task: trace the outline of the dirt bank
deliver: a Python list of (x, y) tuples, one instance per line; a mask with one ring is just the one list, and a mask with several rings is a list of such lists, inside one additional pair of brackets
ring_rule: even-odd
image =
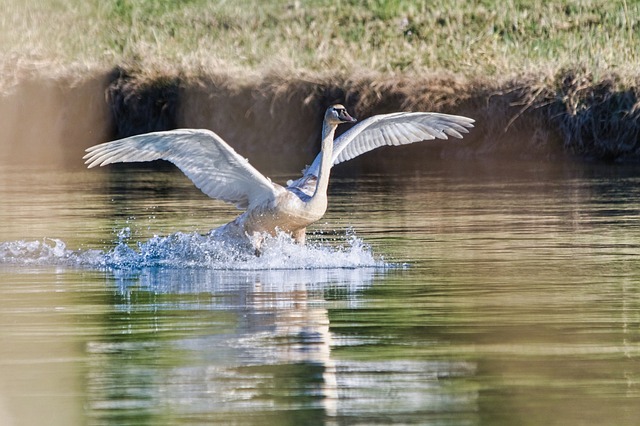
[[(360, 119), (376, 114), (406, 110), (443, 112), (470, 116), (477, 120), (477, 127), (462, 141), (431, 142), (429, 147), (414, 146), (376, 151), (351, 164), (349, 168), (380, 170), (413, 162), (421, 163), (430, 158), (467, 158), (485, 155), (529, 158), (533, 157), (550, 158), (563, 154), (559, 130), (547, 123), (548, 117), (544, 110), (533, 108), (521, 113), (524, 88), (480, 85), (453, 77), (426, 77), (418, 81), (407, 78), (384, 78), (368, 76), (353, 78), (287, 78), (268, 76), (255, 81), (237, 80), (216, 74), (174, 78), (159, 76), (157, 86), (153, 80), (140, 79), (123, 72), (110, 86), (109, 92), (121, 137), (145, 131), (168, 129), (174, 127), (202, 127), (214, 130), (257, 165), (275, 166), (284, 171), (293, 166), (296, 170), (313, 158), (319, 149), (319, 131), (324, 109), (332, 103), (341, 102)], [(139, 126), (144, 122), (150, 123), (146, 129)]]
[(105, 89), (113, 79), (112, 72), (96, 72), (86, 76), (63, 76), (50, 79), (39, 74), (31, 74), (19, 79), (0, 93), (0, 121), (2, 128), (0, 135), (0, 164), (47, 165), (73, 165), (77, 163), (87, 145), (95, 142), (108, 140), (115, 134), (111, 113), (105, 98)]
[(462, 141), (448, 141), (375, 151), (350, 164), (357, 170), (383, 170), (393, 167), (406, 167), (408, 163), (422, 164), (427, 159), (492, 157), (553, 159), (567, 155), (608, 160), (635, 160), (640, 156), (638, 91), (634, 89), (620, 89), (614, 76), (598, 80), (583, 74), (567, 71), (545, 82), (533, 78), (497, 83), (464, 80), (455, 76), (427, 76), (420, 78), (367, 76), (347, 77), (301, 77), (287, 78), (271, 75), (255, 79), (233, 77), (214, 73), (185, 76), (180, 74), (150, 76), (119, 68), (110, 72), (98, 72), (82, 78), (25, 78), (0, 95), (0, 115), (4, 124), (0, 142), (0, 163), (81, 165), (82, 150), (93, 144), (138, 133), (182, 127), (202, 127), (214, 130), (256, 165), (274, 170), (294, 171), (310, 161), (318, 150), (320, 124), (324, 108), (333, 102), (342, 102), (360, 119), (375, 114), (401, 110), (436, 111), (470, 116), (477, 120), (477, 127)]

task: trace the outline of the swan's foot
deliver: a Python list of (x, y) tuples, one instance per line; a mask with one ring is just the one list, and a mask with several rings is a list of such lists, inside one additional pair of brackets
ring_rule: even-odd
[(261, 256), (262, 252), (262, 245), (264, 241), (265, 237), (263, 233), (256, 232), (251, 235), (247, 235), (251, 245), (254, 249), (254, 253), (256, 257), (257, 257)]
[(293, 232), (292, 233), (291, 235), (293, 239), (297, 244), (304, 245), (306, 241), (306, 228), (302, 228)]
[[(252, 235), (245, 234), (250, 244), (254, 249), (254, 253), (257, 257), (261, 256), (263, 252), (262, 247), (268, 234), (260, 232), (254, 232)], [(290, 235), (296, 244), (304, 245), (306, 241), (306, 227), (286, 234)]]

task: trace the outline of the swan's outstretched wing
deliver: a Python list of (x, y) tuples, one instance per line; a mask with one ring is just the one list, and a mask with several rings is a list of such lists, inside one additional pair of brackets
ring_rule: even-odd
[(148, 133), (90, 147), (84, 157), (89, 168), (119, 162), (142, 162), (162, 159), (174, 163), (200, 189), (208, 196), (235, 204), (240, 208), (246, 208), (275, 198), (276, 188), (272, 182), (249, 164), (248, 160), (238, 154), (221, 138), (211, 131), (203, 129), (181, 129), (177, 130)]
[[(364, 120), (336, 139), (334, 143), (333, 154), (333, 165), (352, 159), (362, 154), (382, 146), (399, 145), (404, 145), (422, 141), (437, 139), (448, 139), (448, 135), (461, 139), (464, 133), (468, 133), (468, 128), (473, 127), (474, 120), (466, 117), (446, 114), (417, 112), (400, 112), (396, 113), (377, 115)], [(318, 176), (321, 155), (319, 154), (304, 174)]]
[(364, 153), (385, 145), (403, 145), (426, 140), (441, 139), (446, 139), (450, 136), (462, 139), (464, 133), (468, 133), (468, 128), (473, 127), (474, 120), (466, 117), (445, 114), (417, 112), (413, 113), (396, 113), (374, 116), (351, 129), (335, 140), (333, 154), (333, 165), (338, 164), (356, 157)]

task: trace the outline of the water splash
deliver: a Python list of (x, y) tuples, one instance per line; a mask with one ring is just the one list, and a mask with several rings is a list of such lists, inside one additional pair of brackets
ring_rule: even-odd
[(72, 266), (111, 270), (134, 270), (145, 268), (161, 267), (178, 269), (191, 268), (201, 268), (223, 270), (311, 269), (354, 268), (385, 268), (389, 266), (382, 257), (373, 255), (371, 248), (352, 232), (347, 233), (343, 240), (330, 243), (310, 243), (304, 246), (296, 245), (292, 239), (283, 234), (266, 239), (261, 256), (255, 256), (251, 251), (227, 241), (216, 239), (209, 235), (179, 232), (166, 236), (155, 236), (146, 241), (141, 242), (131, 241), (131, 230), (127, 227), (119, 230), (115, 246), (109, 250), (89, 249), (71, 250), (63, 240), (46, 238), (40, 241), (17, 241), (0, 243), (0, 264)]

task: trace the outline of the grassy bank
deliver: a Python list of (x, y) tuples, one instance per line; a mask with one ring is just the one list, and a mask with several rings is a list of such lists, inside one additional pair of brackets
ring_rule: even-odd
[(472, 77), (500, 78), (533, 73), (555, 74), (559, 69), (580, 66), (597, 76), (611, 71), (623, 76), (635, 75), (640, 57), (640, 2), (629, 0), (578, 0), (539, 2), (524, 0), (449, 0), (419, 1), (384, 0), (346, 1), (310, 0), (250, 0), (228, 1), (186, 0), (3, 0), (5, 10), (0, 18), (0, 43), (5, 61), (28, 58), (66, 64), (75, 62), (111, 66), (126, 63), (138, 63), (142, 68), (207, 69), (225, 69), (235, 71), (331, 72), (346, 73), (363, 70), (385, 73), (422, 74), (426, 72), (446, 72)]
[[(332, 101), (344, 102), (360, 116), (395, 110), (432, 110), (467, 114), (477, 119), (479, 126), (467, 143), (473, 153), (514, 152), (526, 156), (535, 151), (556, 152), (556, 147), (576, 155), (613, 160), (640, 158), (640, 2), (628, 0), (575, 0), (540, 2), (517, 0), (452, 0), (414, 1), (388, 0), (272, 0), (207, 1), (203, 0), (3, 0), (4, 12), (0, 18), (0, 87), (9, 88), (25, 76), (55, 77), (116, 71), (106, 91), (116, 136), (177, 126), (202, 126), (219, 130), (229, 126), (224, 119), (184, 119), (184, 105), (199, 100), (198, 108), (191, 108), (192, 118), (205, 113), (225, 117), (212, 101), (234, 103), (234, 116), (251, 116), (257, 104), (264, 105), (263, 124), (276, 103), (293, 112), (302, 104), (319, 108)], [(235, 135), (240, 140), (253, 140), (255, 136)], [(265, 133), (255, 130), (256, 144)], [(308, 110), (301, 119), (315, 119)], [(315, 127), (303, 130), (313, 136)], [(246, 129), (246, 121), (236, 126)]]

